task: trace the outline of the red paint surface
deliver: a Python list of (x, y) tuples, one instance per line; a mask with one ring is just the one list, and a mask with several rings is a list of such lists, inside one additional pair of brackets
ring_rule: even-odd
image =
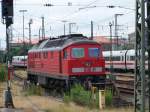
[[(98, 44), (75, 44), (68, 46), (63, 49), (60, 51), (47, 51), (48, 53), (48, 57), (46, 58), (43, 57), (44, 53), (45, 52), (37, 52), (37, 54), (40, 53), (40, 57), (39, 58), (35, 58), (36, 53), (34, 52), (30, 52), (28, 55), (28, 70), (31, 71), (35, 72), (46, 73), (56, 75), (68, 76), (75, 75), (105, 75), (105, 69), (102, 70), (104, 71), (98, 72), (91, 72), (87, 70), (86, 72), (78, 73), (72, 73), (72, 68), (78, 68), (83, 67), (88, 69), (88, 68), (85, 64), (86, 62), (90, 62), (92, 64), (88, 67), (100, 67), (104, 68), (105, 66), (105, 62), (103, 57), (102, 54), (101, 46)], [(85, 50), (85, 57), (79, 59), (77, 58), (72, 58), (71, 53), (71, 49), (74, 48), (84, 48)], [(100, 56), (97, 58), (92, 58), (88, 56), (88, 48), (94, 48), (92, 47), (96, 47), (100, 48)], [(67, 59), (64, 59), (63, 54), (64, 50), (66, 50), (68, 54), (68, 55)]]

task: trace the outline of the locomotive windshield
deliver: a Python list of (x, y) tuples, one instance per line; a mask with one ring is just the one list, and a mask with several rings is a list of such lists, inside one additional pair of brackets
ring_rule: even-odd
[(88, 49), (89, 53), (89, 56), (92, 57), (99, 57), (100, 50), (98, 49), (100, 48), (90, 48)]
[(80, 58), (84, 57), (84, 48), (72, 48), (72, 57), (75, 58)]

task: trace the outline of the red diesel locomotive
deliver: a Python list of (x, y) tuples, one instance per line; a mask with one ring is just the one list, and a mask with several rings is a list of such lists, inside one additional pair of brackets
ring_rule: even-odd
[(28, 53), (28, 64), (27, 68), (28, 76), (28, 80), (29, 80), (34, 83), (39, 83), (40, 85), (44, 85), (47, 87), (53, 87), (57, 86), (61, 87), (61, 86), (65, 87), (69, 87), (69, 85), (78, 82), (85, 85), (91, 84), (93, 85), (100, 86), (104, 84), (105, 82), (105, 63), (104, 58), (102, 54), (102, 49), (100, 44), (92, 40), (90, 40), (86, 37), (81, 34), (73, 34), (69, 35), (61, 36), (60, 37), (53, 39), (49, 39), (45, 40), (40, 43), (36, 44)]

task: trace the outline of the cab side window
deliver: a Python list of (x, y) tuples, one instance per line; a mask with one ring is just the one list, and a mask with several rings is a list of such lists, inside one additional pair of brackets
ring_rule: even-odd
[(68, 56), (67, 51), (68, 50), (64, 50), (63, 54), (63, 58), (66, 59), (67, 59)]

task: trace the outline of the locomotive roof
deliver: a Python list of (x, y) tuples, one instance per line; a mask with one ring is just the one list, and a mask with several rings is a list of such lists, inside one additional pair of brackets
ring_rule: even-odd
[(35, 45), (33, 47), (29, 52), (32, 51), (36, 51), (42, 49), (52, 49), (50, 50), (56, 49), (54, 50), (59, 49), (61, 49), (65, 47), (74, 43), (84, 43), (82, 42), (86, 43), (84, 42), (91, 43), (97, 43), (97, 42), (90, 40), (86, 37), (81, 34), (70, 34), (72, 35), (67, 35), (59, 36), (58, 38), (54, 38), (50, 39), (52, 38), (42, 41), (42, 42)]

